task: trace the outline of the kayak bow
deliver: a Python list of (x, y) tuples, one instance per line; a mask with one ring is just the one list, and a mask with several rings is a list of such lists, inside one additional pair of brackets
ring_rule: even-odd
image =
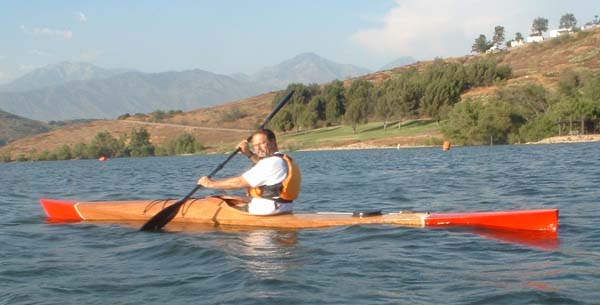
[[(261, 216), (251, 215), (235, 207), (244, 203), (243, 198), (231, 196), (189, 199), (184, 205), (173, 220), (175, 222), (239, 226), (282, 228), (313, 228), (367, 224), (389, 224), (402, 226), (425, 227), (454, 226), (480, 227), (498, 229), (542, 231), (556, 232), (558, 228), (558, 209), (532, 210), (492, 212), (457, 213), (392, 213), (363, 217), (357, 217), (349, 213), (286, 214), (270, 216)], [(176, 200), (159, 200), (79, 202), (48, 199), (41, 199), (40, 202), (50, 220), (64, 222), (89, 221), (146, 221)]]

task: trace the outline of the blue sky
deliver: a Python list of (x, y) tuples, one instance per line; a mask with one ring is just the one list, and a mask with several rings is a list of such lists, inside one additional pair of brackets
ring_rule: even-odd
[(148, 72), (157, 72), (201, 69), (222, 74), (228, 74), (240, 72), (250, 74), (304, 52), (312, 52), (336, 62), (352, 64), (375, 70), (401, 56), (411, 56), (419, 60), (468, 55), (475, 39), (482, 33), (491, 39), (495, 25), (505, 26), (507, 38), (513, 38), (516, 31), (528, 36), (534, 17), (549, 18), (549, 28), (557, 28), (560, 17), (566, 13), (573, 13), (581, 25), (593, 19), (600, 11), (597, 1), (519, 0), (492, 1), (466, 0), (321, 0), (297, 0), (145, 1), (0, 1), (2, 12), (0, 31), (0, 83), (6, 83), (36, 68), (64, 61), (88, 62), (104, 68), (125, 68)]

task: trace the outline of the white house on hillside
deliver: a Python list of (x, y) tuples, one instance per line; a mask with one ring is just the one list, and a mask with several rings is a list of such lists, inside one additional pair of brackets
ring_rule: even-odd
[(531, 35), (526, 38), (526, 42), (529, 43), (538, 42), (542, 42), (544, 40), (543, 36), (539, 35)]
[(525, 44), (525, 41), (523, 40), (512, 40), (510, 43), (510, 47), (519, 47)]
[(555, 29), (549, 31), (549, 36), (550, 38), (554, 38), (562, 35), (569, 34), (572, 32), (571, 29)]

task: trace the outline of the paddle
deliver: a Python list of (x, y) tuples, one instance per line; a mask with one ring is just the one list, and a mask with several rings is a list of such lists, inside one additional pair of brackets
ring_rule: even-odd
[[(142, 231), (154, 231), (159, 230), (171, 221), (177, 214), (182, 206), (193, 194), (202, 187), (198, 185), (182, 199), (162, 210), (155, 215), (147, 222), (141, 228)], [(280, 109), (285, 105), (292, 95), (294, 91), (293, 90), (283, 97), (258, 128), (259, 129), (263, 129)], [(240, 150), (238, 147), (234, 152), (229, 155), (227, 159), (216, 167), (208, 176), (210, 178), (223, 168)], [(250, 142), (252, 135), (246, 139)]]

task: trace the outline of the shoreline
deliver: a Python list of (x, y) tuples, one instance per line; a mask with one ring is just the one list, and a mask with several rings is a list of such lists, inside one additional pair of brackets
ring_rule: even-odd
[[(438, 145), (397, 145), (393, 146), (368, 144), (363, 142), (358, 142), (342, 146), (328, 147), (305, 148), (299, 149), (294, 151), (324, 151), (347, 150), (389, 149), (425, 148), (430, 147), (438, 147)], [(596, 142), (600, 142), (600, 134), (590, 134), (586, 135), (556, 136), (554, 137), (546, 138), (536, 142), (529, 142), (522, 144), (513, 144), (516, 145), (528, 145), (551, 144), (562, 144), (577, 143)]]
[(556, 144), (573, 143), (596, 142), (600, 141), (600, 134), (590, 134), (586, 135), (579, 135), (557, 136), (548, 138), (535, 142), (529, 142), (524, 144)]

